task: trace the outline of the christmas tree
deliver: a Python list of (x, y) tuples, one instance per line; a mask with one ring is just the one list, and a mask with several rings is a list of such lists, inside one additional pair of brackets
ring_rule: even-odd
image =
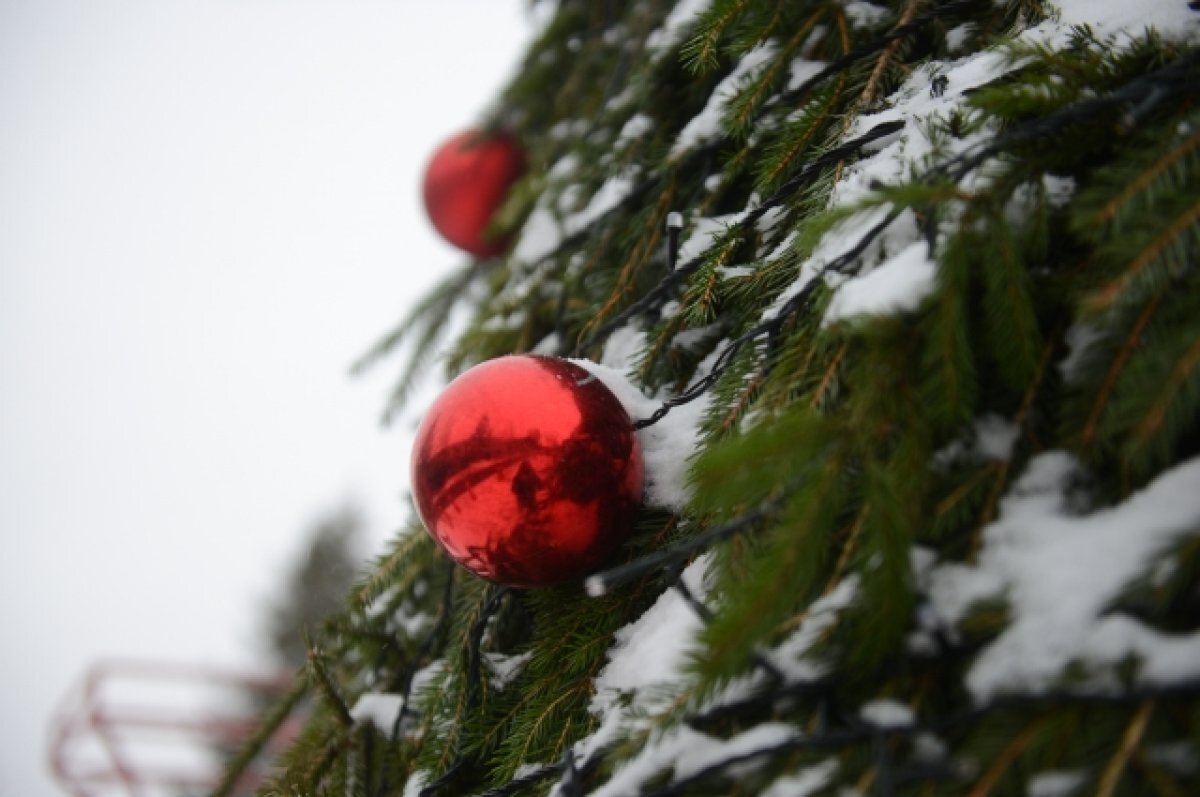
[(452, 309), (468, 307), (472, 321), (444, 350), (448, 376), (498, 356), (527, 351), (572, 358), (616, 394), (636, 426), (645, 464), (645, 493), (625, 539), (597, 573), (554, 588), (496, 586), (452, 564), (415, 519), (354, 589), (344, 609), (312, 632), (306, 667), (239, 760), (246, 761), (307, 695), (315, 706), (265, 794), (461, 795), (1200, 794), (1200, 75), (1200, 14), (1181, 1), (817, 0), (560, 0), (483, 128), (520, 141), (528, 167), (490, 223), (507, 250), (452, 272), (361, 364), (389, 368), (398, 343), (414, 347), (387, 409), (395, 413), (439, 343)]

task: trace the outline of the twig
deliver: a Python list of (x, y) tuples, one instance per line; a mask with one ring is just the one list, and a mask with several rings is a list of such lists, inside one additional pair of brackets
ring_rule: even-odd
[[(857, 152), (869, 143), (896, 133), (906, 125), (903, 121), (890, 121), (878, 124), (859, 137), (828, 151), (807, 164), (800, 172), (782, 185), (774, 194), (753, 210), (749, 212), (731, 229), (738, 234), (743, 234), (753, 227), (766, 212), (782, 203), (812, 178), (815, 173), (831, 166)], [(664, 302), (675, 288), (704, 264), (707, 251), (690, 259), (665, 276), (656, 286), (600, 327), (585, 340), (576, 345), (575, 354), (580, 354), (605, 339), (629, 320)]]

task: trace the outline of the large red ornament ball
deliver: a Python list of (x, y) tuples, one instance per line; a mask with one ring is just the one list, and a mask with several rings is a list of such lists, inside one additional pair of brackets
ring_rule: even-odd
[(488, 257), (500, 253), (508, 242), (486, 237), (485, 233), (493, 216), (505, 199), (511, 187), (524, 173), (526, 166), (524, 154), (517, 142), (507, 134), (486, 134), (476, 131), (466, 131), (453, 137), (437, 150), (427, 166), (423, 183), (423, 199), (431, 222), (441, 235), (452, 244), (478, 257)]
[(515, 587), (547, 586), (579, 579), (600, 565), (627, 533), (642, 497), (644, 471), (641, 450), (628, 414), (611, 392), (587, 370), (566, 360), (535, 355), (507, 356), (480, 364), (452, 381), (425, 415), (414, 443), (411, 472), (417, 508), (427, 530), (454, 560), (482, 578)]

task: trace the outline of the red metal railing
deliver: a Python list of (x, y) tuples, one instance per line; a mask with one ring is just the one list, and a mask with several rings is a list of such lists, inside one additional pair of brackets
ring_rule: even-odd
[[(69, 695), (51, 725), (48, 749), (50, 767), (57, 780), (74, 797), (149, 797), (198, 793), (213, 789), (223, 773), (222, 751), (235, 752), (256, 727), (258, 711), (252, 702), (257, 696), (261, 703), (283, 693), (292, 685), (291, 675), (254, 675), (194, 665), (141, 661), (112, 661), (94, 665)], [(249, 795), (267, 773), (269, 756), (284, 746), (297, 732), (301, 721), (293, 716), (273, 737), (260, 761), (246, 771), (235, 792)]]

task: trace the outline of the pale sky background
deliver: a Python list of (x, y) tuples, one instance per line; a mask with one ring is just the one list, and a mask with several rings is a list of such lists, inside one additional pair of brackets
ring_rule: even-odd
[(464, 258), (435, 237), (418, 202), (423, 162), (440, 140), (477, 120), (513, 71), (536, 25), (523, 0), (0, 0), (0, 722), (0, 797), (46, 797), (60, 793), (44, 770), (48, 714), (93, 660), (113, 656), (246, 666), (262, 648), (254, 637), (263, 599), (273, 594), (309, 523), (350, 499), (364, 508), (375, 550), (406, 517), (408, 427), (383, 431), (377, 421), (396, 362), (358, 381), (347, 377), (347, 365), (395, 321), (412, 298)]

